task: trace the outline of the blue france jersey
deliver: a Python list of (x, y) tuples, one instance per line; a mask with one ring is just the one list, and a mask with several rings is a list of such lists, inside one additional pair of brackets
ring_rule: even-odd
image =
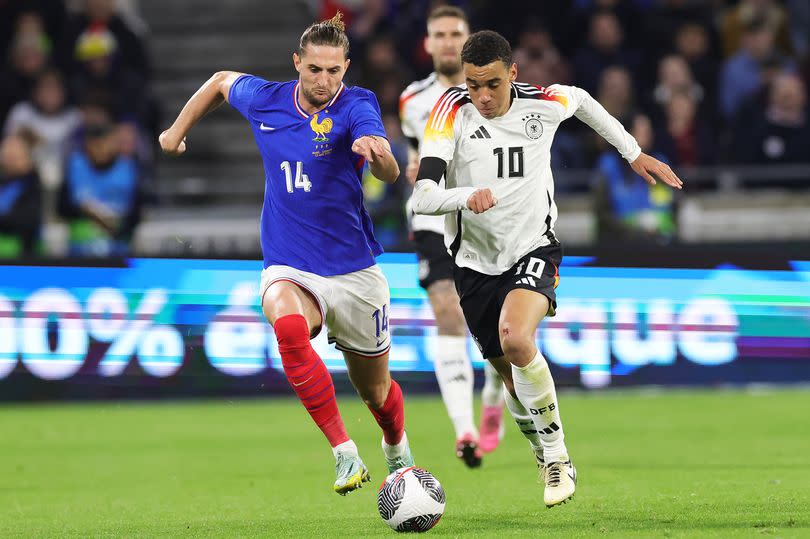
[(270, 82), (251, 75), (243, 75), (232, 84), (228, 100), (250, 123), (263, 160), (266, 179), (261, 221), (261, 242), (265, 266), (284, 265), (324, 276), (345, 274), (372, 266), (383, 249), (374, 237), (371, 220), (364, 206), (361, 178), (364, 159), (350, 150), (356, 138), (367, 135), (385, 136), (379, 106), (373, 93), (363, 88), (343, 86), (323, 110), (310, 116), (300, 108), (297, 97), (298, 82)]

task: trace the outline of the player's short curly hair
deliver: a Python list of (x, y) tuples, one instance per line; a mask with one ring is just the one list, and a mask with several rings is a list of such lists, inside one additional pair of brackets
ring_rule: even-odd
[(510, 44), (503, 36), (496, 32), (488, 30), (484, 30), (472, 34), (465, 43), (462, 50), (461, 57), (463, 63), (468, 63), (478, 66), (485, 66), (497, 60), (502, 61), (508, 68), (512, 63), (512, 50)]
[(348, 57), (349, 51), (349, 41), (345, 31), (345, 25), (342, 19), (342, 14), (339, 10), (334, 17), (328, 20), (311, 24), (303, 33), (299, 42), (298, 52), (299, 56), (303, 55), (304, 49), (309, 45), (321, 45), (337, 47), (342, 47), (344, 51), (344, 57)]
[(447, 17), (460, 19), (468, 25), (469, 25), (469, 21), (464, 11), (457, 7), (449, 5), (440, 5), (432, 10), (427, 17), (427, 22), (428, 24), (433, 21), (442, 18)]

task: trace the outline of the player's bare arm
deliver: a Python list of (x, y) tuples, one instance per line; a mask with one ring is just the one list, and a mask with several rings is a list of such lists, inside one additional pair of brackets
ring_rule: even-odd
[(683, 182), (672, 170), (670, 166), (647, 154), (641, 153), (631, 164), (631, 168), (651, 185), (656, 185), (656, 178), (670, 186), (682, 190)]
[(391, 150), (389, 141), (383, 137), (372, 135), (357, 138), (352, 145), (352, 151), (364, 157), (368, 163), (372, 174), (377, 178), (387, 183), (394, 183), (399, 176), (400, 170)]
[(231, 85), (244, 74), (231, 71), (221, 71), (216, 73), (203, 84), (191, 97), (181, 111), (172, 126), (159, 135), (159, 143), (164, 153), (171, 155), (181, 155), (186, 149), (185, 137), (193, 126), (206, 115), (220, 106), (223, 102), (227, 101)]

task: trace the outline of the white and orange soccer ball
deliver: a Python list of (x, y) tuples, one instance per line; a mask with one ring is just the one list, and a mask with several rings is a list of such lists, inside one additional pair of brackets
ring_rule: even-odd
[(398, 532), (423, 532), (432, 528), (439, 520), (444, 513), (446, 499), (444, 490), (440, 483), (429, 471), (412, 466), (399, 469), (388, 475), (382, 484), (377, 496), (377, 502), (379, 513), (388, 526)]

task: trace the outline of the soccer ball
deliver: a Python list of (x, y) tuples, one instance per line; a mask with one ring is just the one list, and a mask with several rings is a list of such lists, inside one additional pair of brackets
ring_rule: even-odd
[(445, 504), (445, 492), (438, 480), (429, 471), (416, 467), (408, 467), (399, 469), (387, 476), (380, 488), (377, 497), (377, 502), (379, 513), (388, 526), (398, 532), (423, 532), (432, 528), (439, 520), (444, 512)]

